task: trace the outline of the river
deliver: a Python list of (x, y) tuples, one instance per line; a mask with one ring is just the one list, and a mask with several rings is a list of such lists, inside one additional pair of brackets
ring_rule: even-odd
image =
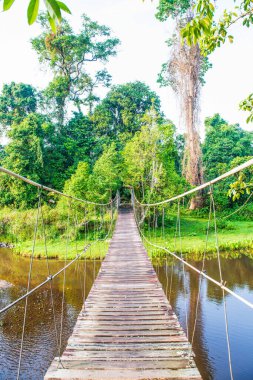
[[(62, 308), (63, 282), (62, 274), (52, 284), (55, 314), (52, 307), (50, 285), (46, 286), (29, 297), (20, 380), (41, 380), (52, 360), (57, 354), (57, 349), (54, 316), (58, 335), (60, 330)], [(222, 296), (220, 289), (203, 279), (201, 290), (195, 337), (193, 344), (197, 364), (204, 379), (225, 380), (230, 379), (228, 363)], [(235, 380), (253, 380), (253, 311), (230, 296), (226, 296), (233, 371)], [(188, 326), (190, 338), (194, 327), (195, 313), (188, 310), (195, 311), (198, 293), (198, 278), (196, 274), (187, 269), (184, 277), (181, 264), (174, 264), (173, 273), (171, 263), (166, 267), (166, 262), (154, 266), (160, 280), (182, 325), (186, 332), (186, 321), (185, 314), (189, 312)], [(84, 293), (88, 294), (100, 266), (100, 261), (82, 261), (75, 264), (66, 271), (65, 301), (63, 309), (63, 319), (62, 348), (66, 343), (81, 309)], [(0, 319), (0, 380), (16, 380), (23, 321), (24, 301), (5, 313)], [(0, 280), (4, 280), (0, 294), (0, 309), (14, 300), (25, 292), (27, 284), (27, 274), (29, 266), (29, 259), (13, 255), (9, 249), (0, 249)], [(239, 259), (222, 259), (222, 268), (224, 277), (229, 287), (252, 302), (253, 298), (253, 260), (243, 256)], [(45, 260), (35, 260), (33, 268), (32, 287), (38, 284), (47, 277), (47, 264)], [(219, 278), (217, 260), (213, 259), (206, 262), (206, 270), (209, 275), (217, 279)], [(49, 264), (51, 273), (55, 273), (64, 265), (64, 261), (50, 260)], [(201, 262), (192, 262), (195, 266), (201, 267)], [(86, 277), (84, 282), (84, 270), (86, 264)]]

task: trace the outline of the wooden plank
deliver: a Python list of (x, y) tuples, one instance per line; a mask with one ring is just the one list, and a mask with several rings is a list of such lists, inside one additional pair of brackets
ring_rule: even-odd
[(189, 379), (202, 380), (194, 362), (191, 347), (165, 295), (141, 241), (132, 211), (128, 210), (121, 210), (107, 255), (101, 266), (98, 276), (82, 309), (66, 348), (61, 356), (62, 368), (56, 358), (52, 363), (45, 376), (46, 380), (54, 379), (97, 380), (156, 380)]

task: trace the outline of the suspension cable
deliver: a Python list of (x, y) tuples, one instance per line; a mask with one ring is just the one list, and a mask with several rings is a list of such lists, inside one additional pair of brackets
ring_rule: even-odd
[(249, 301), (243, 297), (237, 294), (229, 288), (222, 283), (216, 280), (192, 265), (185, 260), (179, 256), (174, 252), (170, 251), (168, 248), (158, 245), (155, 244), (148, 240), (144, 234), (143, 234), (138, 225), (138, 221), (136, 217), (135, 206), (134, 207), (134, 211), (135, 217), (137, 221), (137, 226), (139, 230), (140, 234), (147, 243), (148, 244), (153, 247), (163, 250), (174, 257), (178, 260), (185, 264), (188, 267), (213, 283), (218, 286), (226, 292), (238, 299), (238, 300), (246, 305), (252, 309), (253, 309), (253, 303)]
[(155, 206), (160, 205), (174, 201), (187, 196), (204, 189), (228, 177), (241, 171), (242, 170), (247, 168), (253, 165), (253, 159), (250, 159), (244, 163), (221, 175), (212, 180), (205, 183), (190, 190), (178, 195), (160, 202), (152, 203), (142, 203), (138, 200), (133, 191), (133, 197), (135, 198), (136, 202), (143, 206)]
[[(224, 311), (225, 326), (228, 357), (229, 367), (231, 380), (233, 380), (233, 373), (232, 366), (231, 351), (229, 334), (228, 327), (228, 321), (227, 312), (226, 301), (225, 297), (224, 288), (222, 288), (223, 303)], [(210, 194), (213, 210), (214, 222), (215, 238), (217, 254), (218, 265), (219, 269), (220, 281), (222, 284), (224, 283), (223, 278), (221, 266), (221, 261), (219, 248), (218, 237), (217, 225), (216, 218), (216, 214), (215, 203), (212, 188)]]
[[(32, 250), (32, 254), (30, 258), (29, 272), (28, 275), (27, 292), (29, 292), (30, 288), (32, 272), (35, 247), (38, 229), (39, 219), (39, 213), (41, 201), (41, 190), (39, 190), (39, 196), (37, 209), (36, 220), (34, 229), (34, 233)], [(25, 332), (28, 303), (28, 299), (26, 296), (25, 303), (22, 331), (21, 342), (20, 350), (19, 355), (18, 369), (17, 376), (17, 380), (19, 380), (20, 376), (21, 365), (22, 359), (23, 348)]]
[(112, 218), (106, 236), (102, 239), (98, 239), (98, 240), (88, 244), (84, 247), (83, 251), (79, 254), (65, 266), (59, 270), (59, 271), (54, 274), (47, 277), (47, 279), (42, 282), (32, 289), (28, 291), (23, 295), (17, 299), (0, 310), (0, 315), (8, 310), (14, 306), (18, 303), (25, 299), (39, 289), (58, 276), (66, 269), (70, 266), (85, 254), (91, 246), (95, 245), (97, 242), (102, 241), (107, 239), (111, 232), (113, 227), (114, 218)]
[(3, 167), (0, 167), (0, 172), (2, 172), (8, 175), (21, 180), (40, 189), (45, 190), (49, 192), (53, 192), (54, 193), (68, 198), (74, 200), (88, 204), (95, 205), (99, 205), (104, 206), (102, 205), (107, 205), (111, 204), (114, 200), (110, 200), (110, 202), (106, 203), (98, 203), (86, 200), (69, 195), (52, 188), (48, 187), (22, 176)]

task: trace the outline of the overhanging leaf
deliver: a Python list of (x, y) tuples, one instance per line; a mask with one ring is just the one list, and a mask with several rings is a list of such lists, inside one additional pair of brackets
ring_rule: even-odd
[(68, 8), (66, 4), (60, 1), (57, 1), (59, 8), (67, 13), (71, 14), (71, 12), (69, 8)]
[(61, 20), (61, 11), (59, 6), (56, 0), (44, 0), (49, 13), (52, 19), (53, 19), (57, 18), (60, 22)]
[(4, 0), (3, 6), (3, 10), (5, 11), (9, 9), (11, 7), (15, 0)]
[(48, 19), (52, 30), (55, 34), (57, 31), (57, 26), (55, 21), (48, 13)]
[(30, 1), (27, 12), (27, 16), (29, 25), (33, 24), (37, 18), (39, 9), (39, 6), (40, 0), (30, 0)]

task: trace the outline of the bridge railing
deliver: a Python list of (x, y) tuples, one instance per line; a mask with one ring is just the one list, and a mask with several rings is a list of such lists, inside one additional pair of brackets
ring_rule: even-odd
[[(115, 218), (120, 202), (119, 192), (115, 198), (106, 203), (93, 202), (89, 200), (83, 199), (64, 193), (31, 180), (0, 166), (0, 172), (26, 183), (38, 189), (36, 212), (32, 213), (35, 217), (34, 224), (34, 232), (31, 238), (32, 241), (29, 268), (27, 275), (27, 288), (23, 295), (3, 307), (0, 311), (0, 316), (2, 315), (23, 301), (25, 302), (21, 342), (19, 357), (17, 379), (20, 378), (23, 349), (25, 337), (28, 303), (29, 297), (40, 289), (49, 284), (51, 295), (51, 310), (55, 310), (52, 284), (55, 278), (61, 275), (63, 283), (62, 296), (62, 312), (60, 328), (56, 327), (56, 317), (53, 318), (55, 325), (57, 352), (60, 354), (62, 347), (63, 318), (65, 299), (67, 269), (79, 260), (93, 257), (94, 263), (96, 258), (95, 253), (101, 256), (101, 244), (108, 246), (104, 243), (111, 236), (114, 226)], [(50, 243), (47, 234), (46, 218), (43, 207), (48, 203), (48, 199), (43, 197), (45, 193), (55, 194), (67, 201), (63, 203), (65, 223), (65, 231), (61, 238), (65, 240), (64, 266), (55, 273), (52, 273), (50, 268), (48, 250)], [(47, 277), (36, 286), (32, 287), (32, 275), (36, 246), (40, 233), (47, 269)], [(86, 280), (86, 263), (85, 263), (82, 282), (84, 287), (83, 292), (84, 302), (86, 294), (85, 284)], [(71, 260), (69, 259), (70, 245), (72, 239), (76, 240), (74, 245)], [(81, 239), (78, 249), (77, 244), (77, 239)], [(95, 264), (94, 267), (93, 274), (95, 280)]]
[[(167, 267), (168, 268), (167, 258), (171, 257), (181, 263), (182, 267), (184, 287), (185, 313), (187, 336), (189, 332), (187, 303), (186, 286), (186, 276), (185, 269), (188, 268), (199, 276), (199, 281), (197, 301), (195, 312), (194, 326), (192, 332), (191, 345), (193, 345), (198, 314), (202, 284), (204, 278), (214, 284), (221, 289), (222, 293), (227, 346), (230, 376), (233, 380), (233, 375), (231, 354), (227, 312), (226, 299), (226, 293), (235, 298), (253, 310), (253, 303), (249, 300), (235, 292), (226, 285), (226, 280), (223, 274), (221, 260), (221, 252), (219, 242), (216, 204), (214, 192), (214, 186), (224, 180), (248, 168), (252, 167), (253, 163), (253, 158), (221, 175), (214, 179), (198, 186), (183, 193), (157, 202), (144, 203), (137, 198), (132, 188), (131, 200), (137, 225), (144, 244), (153, 249), (165, 252), (166, 264), (166, 276), (168, 277)], [(184, 204), (184, 200), (189, 198), (202, 191), (208, 190), (205, 195), (206, 201), (208, 205), (208, 218), (206, 228), (205, 248), (203, 250), (201, 269), (198, 268), (190, 262), (191, 256), (186, 253), (183, 254), (182, 247), (182, 239), (183, 235), (181, 225), (181, 215)], [(211, 223), (215, 241), (215, 249), (219, 274), (219, 280), (215, 279), (207, 273), (205, 264), (206, 260), (208, 243), (211, 233)], [(168, 237), (165, 227), (165, 217), (169, 214), (176, 214), (176, 219), (174, 235), (174, 249), (168, 247), (166, 241)], [(170, 278), (166, 280), (167, 286), (169, 283), (169, 300), (172, 287), (172, 276), (174, 268), (174, 262), (173, 260)], [(160, 233), (162, 242), (157, 242), (158, 219), (157, 214), (159, 213), (161, 218)], [(248, 201), (252, 194), (252, 192), (246, 202), (237, 210), (241, 211)], [(168, 208), (170, 204), (175, 207)], [(238, 211), (234, 211), (231, 215), (235, 214)]]

